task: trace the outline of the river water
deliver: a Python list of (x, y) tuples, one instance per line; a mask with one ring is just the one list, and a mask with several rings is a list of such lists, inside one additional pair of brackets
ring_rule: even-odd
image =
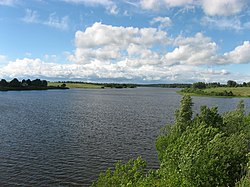
[[(135, 89), (76, 89), (64, 90), (0, 92), (0, 186), (86, 186), (90, 185), (92, 181), (96, 179), (101, 171), (105, 171), (109, 167), (113, 167), (115, 162), (119, 160), (127, 161), (132, 158), (140, 156), (148, 161), (148, 168), (157, 168), (159, 164), (157, 160), (157, 155), (154, 144), (161, 127), (174, 121), (174, 112), (178, 107), (181, 96), (176, 93), (176, 89), (156, 88), (137, 88)], [(193, 108), (196, 113), (201, 105), (218, 106), (220, 112), (222, 112), (234, 109), (240, 99), (236, 98), (217, 98), (195, 97), (193, 99), (194, 104)], [(244, 102), (248, 106), (246, 110), (249, 112), (250, 98), (243, 98)]]

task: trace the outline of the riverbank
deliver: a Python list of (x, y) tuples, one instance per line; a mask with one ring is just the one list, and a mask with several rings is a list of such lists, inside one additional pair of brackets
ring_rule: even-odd
[(180, 94), (187, 94), (193, 96), (200, 96), (217, 97), (250, 97), (250, 87), (216, 87), (214, 88), (197, 89), (191, 88), (186, 88), (179, 91), (177, 92)]
[(0, 91), (21, 91), (36, 90), (44, 90), (57, 89), (61, 89), (66, 90), (64, 89), (69, 89), (68, 87), (54, 86), (48, 86), (46, 87), (0, 87)]
[[(78, 88), (93, 89), (100, 89), (104, 87), (105, 86), (100, 84), (84, 83), (65, 83), (68, 88)], [(48, 86), (53, 86), (57, 87), (58, 85), (59, 87), (63, 84), (60, 82), (48, 82)]]
[(65, 86), (71, 88), (75, 88), (92, 89), (99, 89), (112, 88), (116, 88), (120, 89), (125, 88), (134, 88), (138, 87), (134, 84), (126, 84), (110, 83), (94, 83), (78, 82), (48, 82), (48, 85), (51, 86), (61, 86), (63, 84), (67, 85)]

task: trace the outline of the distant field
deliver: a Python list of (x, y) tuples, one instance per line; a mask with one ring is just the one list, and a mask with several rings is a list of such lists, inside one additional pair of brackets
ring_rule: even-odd
[(215, 88), (210, 88), (203, 90), (208, 93), (208, 94), (212, 92), (223, 92), (225, 90), (229, 92), (230, 91), (232, 91), (235, 96), (242, 97), (250, 97), (250, 87), (219, 87)]
[[(92, 84), (80, 83), (65, 83), (66, 85), (66, 87), (73, 88), (78, 88), (93, 89), (99, 89), (103, 87), (103, 85)], [(64, 83), (55, 82), (48, 82), (48, 86), (60, 86)]]
[[(183, 94), (188, 94), (194, 96), (208, 96), (215, 97), (219, 96), (226, 97), (250, 97), (250, 87), (218, 87), (214, 88), (200, 89), (192, 90), (192, 89), (186, 92), (185, 89), (180, 91), (178, 91), (178, 93)], [(220, 93), (226, 92), (224, 91), (229, 92), (231, 91), (233, 94), (232, 96), (228, 95), (220, 95)]]

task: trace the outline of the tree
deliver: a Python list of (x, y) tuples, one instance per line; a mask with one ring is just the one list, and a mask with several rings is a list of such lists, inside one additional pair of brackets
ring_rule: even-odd
[(10, 81), (9, 86), (12, 87), (20, 87), (21, 85), (21, 83), (17, 80), (19, 79), (15, 78), (14, 79)]
[(198, 83), (193, 83), (192, 87), (195, 89), (205, 89), (206, 88), (206, 84), (203, 82), (196, 82)]
[(31, 85), (34, 86), (38, 87), (41, 86), (41, 80), (40, 79), (36, 79), (31, 81)]
[(47, 87), (48, 84), (46, 80), (42, 80), (41, 85), (43, 87)]
[(177, 126), (179, 126), (178, 129), (179, 127), (181, 131), (185, 130), (186, 127), (189, 123), (191, 121), (193, 112), (192, 111), (192, 105), (193, 105), (191, 97), (188, 95), (184, 95), (181, 100), (180, 108), (177, 110), (175, 114)]
[(26, 82), (28, 85), (29, 86), (31, 86), (31, 80), (29, 79), (27, 79)]
[(230, 87), (236, 87), (237, 85), (237, 83), (236, 82), (232, 80), (228, 80), (227, 82), (227, 86)]
[(8, 83), (5, 79), (1, 79), (0, 83), (0, 87), (4, 87), (8, 86)]
[(132, 159), (127, 162), (128, 163), (122, 164), (120, 161), (117, 163), (114, 171), (111, 171), (109, 168), (105, 173), (101, 173), (98, 180), (94, 183), (93, 182), (92, 186), (99, 187), (109, 186), (110, 187), (124, 186), (124, 185), (132, 187), (135, 186), (139, 186), (139, 184), (145, 177), (146, 176), (144, 171), (146, 167), (146, 161), (145, 161), (139, 157), (135, 160)]
[[(242, 102), (240, 102), (235, 111), (229, 112), (226, 116), (222, 116), (218, 113), (217, 108), (209, 108), (205, 106), (201, 107), (201, 112), (194, 117), (194, 119), (187, 118), (186, 128), (180, 133), (176, 133), (176, 128), (179, 129), (179, 121), (183, 121), (183, 117), (180, 115), (176, 115), (176, 121), (166, 133), (161, 135), (157, 138), (156, 145), (161, 165), (161, 166), (158, 172), (160, 175), (159, 186), (233, 186), (243, 175), (246, 172), (245, 167), (247, 163), (248, 144), (249, 140), (247, 133), (250, 125), (250, 123), (244, 120), (244, 106)], [(190, 100), (182, 100), (183, 102), (180, 107), (181, 108), (186, 105), (190, 105)], [(235, 126), (232, 131), (233, 123)], [(191, 109), (186, 108), (188, 112)]]
[(31, 82), (31, 86), (40, 87), (47, 87), (47, 81), (45, 80), (36, 79), (32, 81)]

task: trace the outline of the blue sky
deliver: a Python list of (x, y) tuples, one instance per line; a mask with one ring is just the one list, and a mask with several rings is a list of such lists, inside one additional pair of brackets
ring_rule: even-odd
[(0, 0), (0, 78), (11, 79), (15, 77), (20, 78), (40, 78), (50, 80), (72, 80), (102, 82), (164, 83), (190, 83), (200, 81), (211, 82), (215, 81), (224, 83), (230, 79), (240, 82), (250, 82), (250, 0), (115, 0)]

